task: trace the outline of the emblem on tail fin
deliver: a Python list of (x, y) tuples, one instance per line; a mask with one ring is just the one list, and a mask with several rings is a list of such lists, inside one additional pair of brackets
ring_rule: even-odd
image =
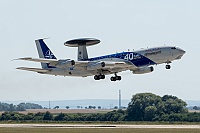
[[(44, 39), (38, 39), (40, 40), (35, 40), (38, 52), (40, 58), (51, 59), (56, 59), (56, 57), (55, 56), (45, 43), (43, 40)], [(44, 68), (54, 68), (48, 65), (50, 64), (46, 63), (41, 63), (43, 69)]]
[(55, 59), (56, 58), (53, 53), (49, 50), (45, 53), (45, 56), (43, 56), (47, 59)]

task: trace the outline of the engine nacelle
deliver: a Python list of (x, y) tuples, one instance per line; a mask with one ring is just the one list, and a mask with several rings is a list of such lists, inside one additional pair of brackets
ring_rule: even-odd
[(59, 63), (54, 66), (61, 68), (73, 66), (75, 65), (75, 61), (73, 60), (59, 60)]
[(132, 74), (140, 74), (149, 73), (155, 70), (154, 69), (153, 67), (143, 67), (145, 68), (140, 68), (136, 70), (131, 71), (134, 73)]
[(91, 64), (90, 63), (87, 67), (87, 70), (93, 70), (100, 69), (104, 67), (105, 67), (105, 62), (96, 62)]

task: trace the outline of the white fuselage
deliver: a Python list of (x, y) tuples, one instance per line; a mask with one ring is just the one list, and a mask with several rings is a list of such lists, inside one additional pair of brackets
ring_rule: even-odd
[[(115, 68), (116, 69), (116, 73), (122, 71), (140, 68), (165, 63), (170, 63), (175, 60), (179, 59), (184, 55), (185, 51), (177, 47), (163, 46), (162, 47), (158, 47), (143, 49), (132, 52), (125, 52), (119, 53), (103, 56), (92, 58), (88, 59), (88, 61), (96, 61), (94, 62), (102, 61), (115, 62), (122, 61), (129, 62), (130, 64), (123, 67)], [(115, 73), (114, 71), (111, 72), (102, 70), (101, 72), (98, 70), (89, 70), (88, 71), (87, 66), (82, 66), (80, 67), (75, 65), (74, 67), (58, 68), (51, 68), (53, 69), (49, 72), (44, 74), (58, 75), (69, 76), (79, 76), (83, 77), (90, 76), (98, 74), (103, 74), (105, 75)]]

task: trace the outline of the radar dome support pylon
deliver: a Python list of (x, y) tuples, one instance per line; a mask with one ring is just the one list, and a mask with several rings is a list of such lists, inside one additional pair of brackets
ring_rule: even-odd
[(90, 46), (100, 43), (100, 40), (92, 38), (82, 38), (80, 39), (76, 39), (70, 40), (64, 43), (65, 46), (74, 47), (78, 47), (78, 56), (77, 54), (78, 61), (88, 60), (86, 59), (88, 59), (88, 55), (86, 46)]

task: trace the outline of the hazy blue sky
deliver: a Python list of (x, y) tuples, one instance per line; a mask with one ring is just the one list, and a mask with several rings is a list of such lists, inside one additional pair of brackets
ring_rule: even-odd
[[(0, 52), (1, 65), (0, 74), (0, 89), (1, 93), (0, 100), (57, 100), (80, 99), (118, 99), (118, 90), (122, 89), (122, 99), (130, 99), (133, 94), (144, 92), (151, 92), (160, 95), (170, 94), (175, 95), (185, 100), (200, 100), (200, 56), (199, 52), (200, 44), (200, 1), (196, 0), (168, 0), (164, 1), (158, 0), (128, 0), (124, 1), (120, 0), (57, 0), (53, 1), (45, 0), (35, 0), (31, 1), (23, 0), (0, 0), (0, 33), (1, 45)], [(82, 37), (93, 37), (101, 40), (100, 44), (88, 48), (89, 57), (124, 51), (128, 49), (138, 49), (146, 47), (160, 46), (165, 44), (178, 46), (187, 51), (181, 60), (173, 62), (171, 70), (165, 70), (165, 65), (154, 66), (155, 70), (153, 73), (141, 75), (134, 75), (129, 71), (119, 73), (122, 77), (122, 81), (118, 82), (110, 82), (110, 76), (106, 76), (106, 80), (96, 81), (92, 77), (82, 78), (53, 76), (49, 75), (42, 75), (32, 72), (16, 70), (15, 68), (20, 66), (35, 67), (40, 67), (40, 63), (20, 61), (10, 61), (19, 57), (38, 57), (34, 40), (39, 38), (50, 37), (46, 42), (53, 52), (58, 58), (69, 58), (76, 59), (77, 49), (64, 46), (64, 42), (70, 39)]]

